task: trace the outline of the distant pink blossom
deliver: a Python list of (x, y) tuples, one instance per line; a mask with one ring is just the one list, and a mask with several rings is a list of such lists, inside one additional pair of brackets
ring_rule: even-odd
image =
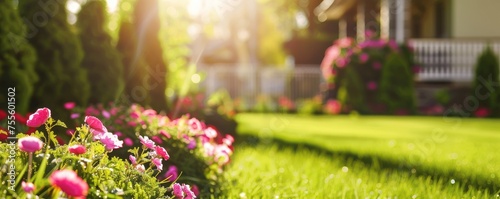
[(139, 136), (139, 139), (142, 144), (146, 147), (150, 149), (154, 149), (155, 145), (154, 141), (150, 140), (147, 136), (142, 137), (144, 136)]
[(199, 131), (203, 130), (202, 129), (202, 126), (199, 120), (195, 118), (192, 118), (188, 120), (188, 124), (190, 131), (194, 132)]
[(72, 136), (75, 132), (75, 130), (69, 129), (67, 131), (66, 129), (66, 134)]
[(76, 103), (74, 102), (67, 102), (64, 104), (64, 108), (68, 110), (70, 110), (76, 107)]
[(345, 48), (349, 47), (353, 44), (354, 40), (353, 39), (348, 37), (343, 37), (345, 38), (341, 38), (337, 40), (336, 40), (335, 44), (339, 47), (341, 48)]
[(370, 56), (366, 53), (362, 53), (359, 57), (360, 61), (360, 63), (366, 63), (368, 61), (369, 57)]
[(124, 139), (124, 144), (127, 146), (133, 146), (134, 143), (132, 139), (127, 137), (127, 138)]
[(232, 144), (234, 141), (234, 139), (231, 135), (227, 134), (226, 134), (225, 138), (222, 139), (224, 140), (222, 140), (224, 144), (226, 144), (228, 146), (232, 145)]
[(199, 187), (198, 189), (197, 185), (192, 185), (191, 188), (192, 192), (196, 195), (194, 196), (199, 196), (200, 192), (199, 191)]
[(28, 193), (32, 193), (35, 189), (35, 187), (33, 183), (29, 182), (28, 183), (24, 181), (22, 183), (22, 187), (25, 192)]
[(374, 32), (376, 31), (370, 30), (366, 30), (365, 33), (365, 37), (369, 39), (374, 37), (376, 33)]
[(77, 155), (84, 154), (86, 151), (86, 147), (82, 145), (72, 145), (74, 146), (70, 146), (68, 149), (69, 152)]
[(326, 102), (325, 107), (324, 109), (326, 113), (331, 114), (339, 114), (341, 111), (341, 103), (337, 100), (336, 100), (331, 99)]
[(474, 113), (475, 117), (481, 118), (488, 117), (490, 114), (490, 110), (488, 108), (480, 107), (482, 108), (478, 108)]
[(372, 91), (377, 89), (377, 83), (373, 81), (371, 81), (367, 83), (367, 86), (368, 90)]
[(340, 50), (341, 49), (336, 46), (332, 46), (328, 48), (327, 48), (326, 52), (321, 64), (321, 68), (323, 76), (326, 79), (328, 79), (333, 75), (332, 70), (332, 66), (335, 60), (339, 57), (341, 52)]
[(71, 119), (76, 119), (80, 117), (80, 114), (78, 113), (72, 113), (70, 116)]
[(158, 136), (152, 136), (151, 140), (152, 140), (157, 144), (162, 144), (163, 143), (162, 139)]
[(216, 137), (217, 137), (217, 131), (211, 127), (209, 127), (204, 130), (205, 136), (209, 137), (207, 138), (212, 138), (212, 139)]
[(158, 168), (157, 169), (161, 171), (163, 169), (162, 160), (158, 158), (153, 158), (152, 160), (153, 164), (156, 164), (154, 165)]
[(391, 49), (395, 51), (398, 51), (399, 49), (399, 47), (396, 41), (394, 40), (389, 40), (388, 44)]
[(18, 141), (18, 146), (20, 150), (26, 152), (30, 153), (31, 152), (35, 152), (39, 150), (43, 147), (43, 143), (39, 138), (31, 136), (25, 136), (27, 137), (20, 138)]
[(112, 116), (111, 115), (108, 111), (104, 110), (102, 112), (102, 116), (107, 119), (108, 119)]
[(42, 125), (51, 117), (51, 113), (50, 109), (46, 108), (40, 108), (34, 113), (29, 116), (29, 118), (26, 123), (27, 126), (30, 127), (36, 128), (41, 126)]
[(196, 146), (196, 141), (194, 139), (190, 139), (189, 144), (188, 142), (187, 148), (191, 150), (195, 148)]
[(165, 178), (167, 178), (169, 182), (170, 181), (172, 182), (178, 178), (178, 170), (176, 166), (172, 165), (170, 165), (166, 173), (165, 174)]
[(345, 67), (348, 63), (349, 62), (348, 58), (338, 58), (336, 61), (337, 66), (340, 68), (341, 68)]
[(171, 136), (167, 131), (163, 130), (159, 130), (159, 134), (163, 135), (168, 138), (171, 138)]

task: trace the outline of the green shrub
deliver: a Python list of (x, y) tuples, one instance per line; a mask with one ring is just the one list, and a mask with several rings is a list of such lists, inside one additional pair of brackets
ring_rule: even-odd
[(9, 87), (15, 87), (16, 112), (25, 113), (28, 111), (30, 100), (34, 91), (34, 85), (39, 78), (35, 72), (34, 66), (36, 59), (36, 54), (33, 48), (25, 39), (26, 34), (26, 30), (17, 9), (14, 8), (13, 1), (0, 1), (0, 8), (0, 37), (0, 103), (3, 109), (7, 107), (8, 92), (7, 91)]
[(383, 66), (381, 75), (380, 86), (379, 99), (382, 104), (386, 105), (387, 111), (390, 113), (414, 113), (416, 105), (414, 93), (414, 83), (413, 76), (407, 63), (404, 58), (400, 55), (395, 53), (391, 53), (388, 57)]
[[(488, 114), (486, 115), (495, 116), (500, 116), (500, 87), (498, 86), (499, 82), (499, 61), (493, 50), (488, 46), (478, 58), (475, 68), (475, 77), (473, 83), (473, 95), (479, 99), (479, 108), (487, 110)], [(483, 93), (488, 92), (488, 97), (481, 99), (477, 95), (476, 90), (483, 91), (479, 93)]]
[(116, 100), (122, 92), (124, 87), (123, 72), (123, 68), (120, 55), (116, 49), (111, 43), (111, 36), (105, 31), (106, 9), (106, 5), (104, 1), (90, 1), (83, 5), (78, 15), (77, 27), (79, 28), (79, 36), (84, 52), (82, 66), (88, 70), (88, 78), (91, 88), (90, 103), (108, 103)]
[(349, 111), (354, 110), (364, 112), (368, 109), (366, 109), (367, 100), (365, 97), (365, 90), (362, 79), (359, 76), (355, 69), (351, 68), (347, 68), (345, 71), (345, 75), (340, 84), (340, 87), (338, 91), (338, 98), (341, 103), (345, 105), (345, 109)]
[[(20, 13), (26, 20), (24, 20), (29, 29), (28, 34), (28, 40), (35, 49), (38, 57), (35, 67), (36, 71), (41, 80), (35, 85), (33, 97), (31, 100), (31, 109), (44, 106), (51, 108), (54, 113), (61, 116), (65, 113), (61, 105), (69, 101), (77, 102), (79, 104), (85, 105), (90, 95), (90, 87), (87, 78), (87, 71), (81, 65), (83, 54), (80, 42), (78, 38), (67, 21), (66, 0), (60, 0), (56, 1), (49, 1), (52, 5), (50, 12), (46, 11), (46, 6), (40, 6), (42, 1), (19, 1), (19, 5), (18, 9)], [(39, 17), (42, 15), (47, 18)], [(34, 21), (35, 18), (40, 21)]]

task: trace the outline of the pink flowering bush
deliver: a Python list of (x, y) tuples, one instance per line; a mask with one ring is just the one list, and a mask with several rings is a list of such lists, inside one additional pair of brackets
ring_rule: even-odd
[[(68, 127), (62, 121), (53, 119), (49, 109), (44, 108), (29, 116), (27, 123), (37, 129), (30, 135), (19, 133), (15, 142), (11, 140), (0, 143), (0, 150), (10, 153), (0, 153), (0, 180), (5, 183), (0, 187), (0, 198), (197, 198), (194, 191), (189, 184), (177, 184), (177, 176), (182, 176), (181, 170), (168, 169), (169, 178), (159, 178), (167, 167), (163, 166), (177, 164), (170, 160), (170, 153), (176, 154), (175, 148), (164, 148), (145, 136), (141, 137), (131, 134), (135, 140), (144, 140), (141, 146), (127, 148), (128, 157), (123, 159), (113, 155), (116, 151), (124, 149), (125, 143), (119, 132), (109, 130), (118, 128), (108, 125), (107, 120), (102, 121), (96, 117), (88, 115), (84, 118), (83, 122), (71, 131), (69, 140), (67, 144), (61, 143), (56, 137), (56, 132)], [(218, 157), (222, 153), (219, 144), (214, 144), (214, 157)], [(213, 159), (217, 164), (227, 162), (228, 158)], [(181, 186), (183, 197), (178, 197), (178, 192), (173, 188)], [(145, 115), (150, 116), (154, 113), (143, 111), (138, 119)], [(197, 133), (203, 134), (206, 128), (199, 128)], [(210, 137), (214, 137), (213, 132), (210, 132)], [(228, 147), (228, 142), (223, 145)], [(229, 154), (229, 150), (223, 152)]]
[[(218, 131), (216, 127), (208, 125), (196, 118), (186, 115), (173, 119), (164, 114), (160, 114), (151, 109), (147, 109), (138, 105), (133, 105), (129, 107), (113, 106), (106, 108), (101, 106), (89, 107), (81, 112), (73, 112), (73, 114), (86, 115), (94, 115), (96, 120), (102, 121), (102, 124), (94, 122), (94, 118), (87, 117), (86, 121), (97, 126), (91, 126), (91, 132), (99, 132), (100, 126), (108, 126), (107, 130), (114, 132), (116, 139), (122, 141), (121, 147), (114, 149), (110, 154), (128, 160), (136, 169), (141, 171), (149, 167), (155, 168), (158, 172), (156, 176), (158, 180), (173, 183), (180, 183), (195, 187), (202, 193), (217, 194), (218, 181), (225, 167), (230, 161), (233, 150), (232, 144), (234, 140), (232, 136), (228, 134), (224, 135)], [(150, 166), (143, 164), (144, 160), (149, 162)], [(118, 124), (116, 125), (102, 125), (104, 124)], [(95, 134), (98, 138), (102, 137)]]
[[(333, 96), (341, 102), (343, 111), (348, 112), (354, 110), (363, 113), (384, 113), (387, 111), (380, 99), (381, 94), (380, 87), (385, 63), (390, 54), (397, 54), (403, 58), (406, 64), (398, 67), (407, 67), (412, 74), (418, 72), (419, 67), (414, 62), (412, 49), (407, 45), (399, 45), (394, 41), (375, 38), (373, 32), (367, 32), (367, 39), (358, 43), (353, 38), (343, 38), (335, 41), (333, 45), (326, 50), (324, 59), (321, 64), (321, 68), (324, 79), (328, 82), (330, 88), (330, 92), (334, 92)], [(414, 81), (412, 77), (399, 81)], [(398, 84), (403, 82), (393, 82), (391, 83)]]

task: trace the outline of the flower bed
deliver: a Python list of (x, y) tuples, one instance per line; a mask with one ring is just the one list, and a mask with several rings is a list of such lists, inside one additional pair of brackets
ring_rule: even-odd
[[(217, 193), (217, 181), (232, 153), (232, 136), (222, 136), (216, 129), (206, 126), (195, 118), (186, 116), (173, 120), (152, 110), (135, 105), (129, 108), (113, 107), (109, 109), (90, 107), (85, 110), (85, 114), (74, 112), (72, 116), (77, 127), (66, 131), (70, 138), (65, 142), (57, 136), (67, 125), (63, 122), (52, 118), (48, 108), (40, 109), (26, 120), (26, 125), (37, 130), (30, 134), (18, 134), (17, 147), (9, 142), (0, 142), (0, 148), (4, 151), (12, 151), (12, 153), (1, 153), (0, 160), (2, 164), (1, 177), (2, 183), (12, 183), (0, 189), (0, 197), (12, 196), (16, 198), (25, 198), (30, 195), (45, 198), (59, 196), (82, 198), (126, 197), (131, 198), (194, 198), (201, 193)], [(72, 104), (67, 104), (67, 108), (73, 109)], [(3, 130), (1, 134), (5, 135), (7, 131)]]

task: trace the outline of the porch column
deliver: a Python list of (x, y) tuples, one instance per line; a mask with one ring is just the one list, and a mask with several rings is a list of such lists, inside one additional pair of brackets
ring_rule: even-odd
[(382, 39), (389, 39), (390, 33), (390, 0), (381, 0), (381, 7), (380, 16), (381, 26), (380, 35)]
[(395, 36), (396, 42), (401, 43), (403, 43), (405, 40), (405, 25), (406, 17), (405, 13), (406, 7), (406, 0), (396, 0), (396, 31)]
[(365, 1), (363, 0), (359, 1), (358, 0), (357, 15), (357, 39), (361, 41), (365, 39)]
[(345, 19), (346, 18), (341, 18), (339, 21), (339, 38), (343, 38), (347, 37), (347, 23)]

